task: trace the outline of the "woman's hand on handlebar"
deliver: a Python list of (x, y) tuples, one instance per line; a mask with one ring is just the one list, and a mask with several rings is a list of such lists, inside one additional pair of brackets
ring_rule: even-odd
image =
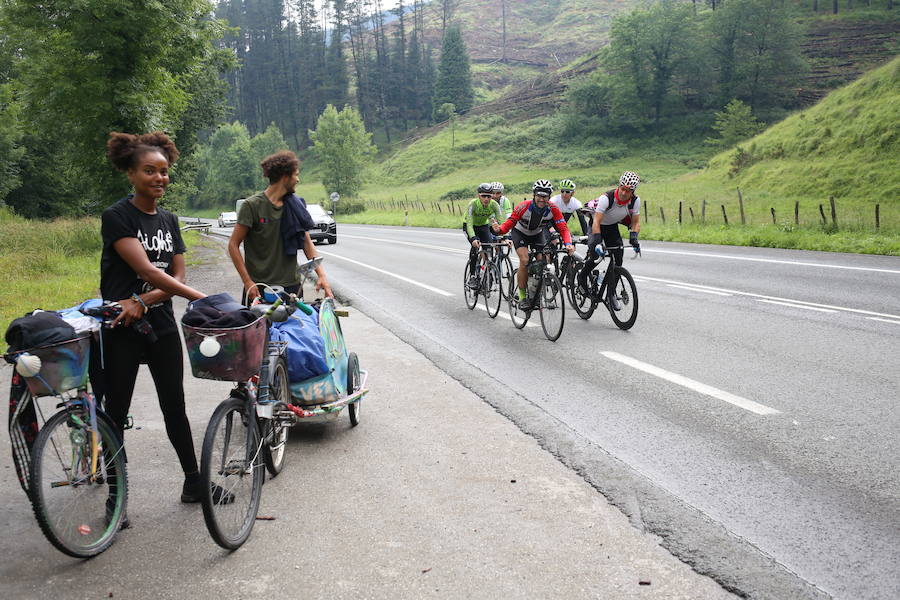
[(133, 322), (143, 317), (145, 313), (144, 306), (139, 302), (130, 298), (126, 298), (118, 302), (122, 309), (118, 316), (114, 318), (109, 327), (116, 327), (120, 322), (129, 327)]

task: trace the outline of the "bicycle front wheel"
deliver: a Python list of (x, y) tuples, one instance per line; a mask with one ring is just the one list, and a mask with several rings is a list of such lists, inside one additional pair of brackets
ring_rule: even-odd
[(530, 316), (530, 311), (523, 310), (519, 308), (518, 295), (518, 290), (516, 280), (518, 269), (513, 269), (512, 276), (509, 284), (508, 293), (508, 302), (510, 318), (514, 326), (518, 329), (524, 328)]
[(572, 285), (568, 289), (570, 301), (572, 306), (579, 317), (585, 320), (589, 319), (593, 314), (598, 304), (591, 288), (595, 287), (595, 282), (590, 281), (593, 277), (593, 273), (587, 273), (584, 287), (579, 281), (582, 269), (586, 268), (583, 262), (575, 268)]
[(472, 275), (469, 262), (467, 262), (465, 267), (463, 284), (464, 288), (464, 296), (467, 308), (471, 310), (474, 309), (478, 301), (478, 290), (470, 284)]
[(541, 325), (547, 339), (555, 342), (560, 336), (564, 326), (565, 304), (562, 284), (557, 276), (549, 271), (544, 271), (542, 278), (541, 288), (539, 292), (539, 305)]
[(91, 443), (94, 433), (87, 428), (90, 418), (87, 410), (62, 410), (50, 418), (37, 436), (32, 451), (30, 495), (35, 515), (43, 533), (57, 549), (70, 556), (78, 558), (90, 558), (106, 550), (112, 543), (125, 515), (127, 500), (127, 476), (123, 446), (109, 418), (98, 410), (97, 421), (96, 444)]
[(631, 328), (636, 321), (638, 310), (638, 299), (637, 290), (633, 279), (630, 273), (623, 267), (616, 267), (617, 281), (613, 294), (618, 301), (618, 309), (614, 307), (612, 302), (608, 301), (609, 312), (615, 324), (622, 330), (627, 330)]
[(215, 542), (222, 547), (231, 550), (239, 548), (248, 538), (254, 525), (259, 506), (265, 472), (261, 460), (259, 435), (253, 415), (249, 413), (249, 404), (244, 398), (230, 397), (217, 407), (208, 424), (204, 439), (201, 460), (201, 473), (205, 490), (201, 498), (205, 524)]
[(486, 265), (485, 275), (482, 284), (482, 294), (484, 298), (484, 302), (487, 313), (490, 318), (495, 318), (499, 312), (500, 306), (502, 299), (502, 289), (503, 283), (496, 265), (490, 263)]
[(508, 301), (510, 297), (509, 292), (513, 284), (512, 283), (514, 280), (512, 263), (509, 257), (504, 255), (498, 260), (498, 268), (501, 280), (501, 289), (504, 301)]
[[(270, 474), (274, 477), (278, 475), (283, 468), (289, 431), (289, 427), (282, 421), (274, 417), (270, 419), (259, 419), (260, 425), (260, 430), (266, 432), (263, 448), (263, 455), (266, 467)], [(270, 398), (277, 410), (290, 403), (290, 392), (285, 358), (283, 356), (278, 358), (273, 371), (273, 375), (269, 390)]]

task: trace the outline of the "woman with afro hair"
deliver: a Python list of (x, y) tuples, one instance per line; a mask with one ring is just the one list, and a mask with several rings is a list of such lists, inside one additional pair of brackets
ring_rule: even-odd
[[(168, 436), (175, 450), (185, 477), (181, 497), (181, 502), (200, 502), (202, 487), (189, 421), (186, 414), (183, 385), (183, 352), (171, 300), (175, 294), (193, 301), (206, 295), (185, 284), (185, 249), (176, 215), (157, 206), (169, 183), (169, 171), (179, 154), (174, 142), (162, 131), (139, 135), (114, 132), (109, 135), (106, 154), (116, 169), (126, 174), (134, 190), (102, 213), (101, 295), (104, 299), (118, 301), (123, 310), (112, 328), (103, 331), (105, 402), (105, 409), (122, 434), (125, 428), (140, 362), (147, 363), (155, 385)], [(155, 336), (144, 334), (129, 325), (143, 317), (151, 325)]]

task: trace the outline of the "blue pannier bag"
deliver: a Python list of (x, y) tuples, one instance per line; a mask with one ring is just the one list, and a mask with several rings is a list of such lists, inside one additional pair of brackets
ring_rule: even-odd
[(312, 315), (307, 315), (298, 310), (285, 321), (272, 324), (270, 339), (288, 342), (285, 354), (288, 367), (288, 378), (291, 383), (298, 383), (330, 372), (325, 356), (325, 347), (318, 323), (318, 312), (314, 311)]

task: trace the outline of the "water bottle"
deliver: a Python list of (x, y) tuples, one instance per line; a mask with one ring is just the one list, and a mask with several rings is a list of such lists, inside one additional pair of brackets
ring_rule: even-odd
[(539, 281), (539, 275), (530, 274), (528, 278), (527, 283), (527, 293), (528, 297), (532, 297), (536, 294)]

